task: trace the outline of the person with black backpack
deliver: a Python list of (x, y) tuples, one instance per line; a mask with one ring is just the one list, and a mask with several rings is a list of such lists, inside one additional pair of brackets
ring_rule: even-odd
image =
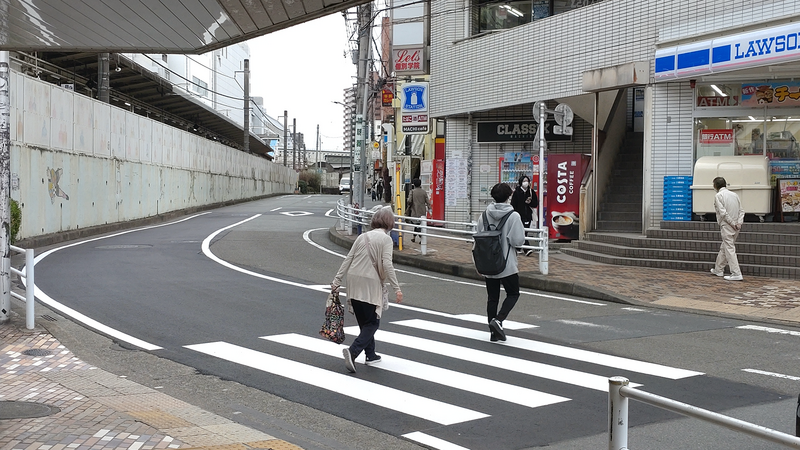
[[(491, 195), (494, 200), (486, 209), (477, 223), (477, 232), (474, 236), (473, 258), (478, 272), (484, 275), (488, 297), (487, 302), (487, 318), (489, 322), (490, 340), (494, 342), (507, 340), (501, 323), (507, 318), (520, 296), (517, 256), (513, 249), (524, 244), (525, 238), (521, 218), (509, 203), (513, 190), (507, 183), (497, 183), (491, 190)], [(506, 297), (498, 311), (501, 283), (506, 293)]]

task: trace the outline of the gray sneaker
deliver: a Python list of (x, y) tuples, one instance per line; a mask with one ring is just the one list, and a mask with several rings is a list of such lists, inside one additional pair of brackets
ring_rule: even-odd
[(724, 272), (722, 271), (716, 271), (715, 268), (712, 268), (710, 271), (710, 272), (718, 277), (722, 277), (724, 274)]
[(381, 356), (376, 354), (372, 357), (367, 357), (365, 363), (367, 365), (371, 365), (377, 363), (378, 363), (382, 360)]
[(348, 371), (352, 373), (356, 373), (356, 368), (351, 354), (349, 348), (344, 348), (342, 352), (345, 360), (345, 365)]

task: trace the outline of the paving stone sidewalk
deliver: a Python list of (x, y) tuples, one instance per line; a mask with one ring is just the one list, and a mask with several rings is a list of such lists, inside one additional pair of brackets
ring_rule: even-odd
[[(535, 253), (528, 257), (519, 255), (521, 285), (530, 288), (592, 297), (606, 300), (676, 309), (694, 310), (734, 317), (800, 326), (800, 281), (759, 277), (747, 277), (741, 282), (727, 281), (710, 273), (714, 261), (708, 263), (709, 272), (697, 273), (693, 272), (628, 266), (619, 266), (587, 261), (561, 254), (556, 250), (549, 253), (548, 276), (541, 275), (539, 268), (539, 255)], [(407, 237), (401, 250), (395, 248), (395, 261), (426, 269), (482, 279), (475, 271), (472, 263), (470, 243), (448, 240), (428, 239), (427, 255), (421, 255), (419, 242), (414, 243)], [(348, 248), (356, 236), (331, 228), (328, 234), (333, 241)]]

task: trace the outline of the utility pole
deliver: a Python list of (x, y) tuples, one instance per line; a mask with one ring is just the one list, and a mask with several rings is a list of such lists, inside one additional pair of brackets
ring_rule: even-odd
[(320, 143), (319, 124), (317, 124), (316, 131), (317, 132), (315, 146), (315, 172), (319, 172), (319, 157)]
[[(360, 113), (364, 125), (366, 125), (366, 115), (368, 112), (369, 90), (369, 64), (371, 57), (372, 9), (372, 2), (359, 6), (359, 18), (358, 22), (359, 40), (358, 83), (362, 83), (356, 94), (357, 100), (356, 104), (357, 112), (357, 117)], [(366, 182), (366, 149), (367, 131), (365, 128), (362, 132), (362, 140), (355, 145), (360, 145), (359, 166), (359, 171), (357, 175), (360, 181), (357, 185), (358, 191), (357, 201), (360, 207), (364, 208), (364, 194)], [(358, 99), (363, 100), (358, 103)]]
[(288, 111), (284, 110), (284, 130), (283, 153), (283, 165), (287, 168), (287, 160), (288, 140), (288, 127), (287, 123), (288, 117)]
[(250, 82), (249, 59), (244, 59), (244, 131), (244, 151), (247, 153), (251, 153), (250, 148), (250, 97), (249, 93), (250, 89), (249, 82)]
[(293, 127), (292, 136), (293, 140), (292, 145), (293, 158), (292, 160), (293, 166), (293, 170), (297, 171), (296, 170), (296, 144), (297, 140), (296, 133), (296, 118), (293, 118)]
[(2, 268), (0, 275), (0, 323), (8, 322), (10, 311), (10, 237), (10, 170), (10, 88), (9, 51), (0, 51), (0, 252), (2, 252)]
[(109, 60), (109, 53), (100, 53), (98, 56), (98, 100), (105, 103), (109, 103), (110, 99)]

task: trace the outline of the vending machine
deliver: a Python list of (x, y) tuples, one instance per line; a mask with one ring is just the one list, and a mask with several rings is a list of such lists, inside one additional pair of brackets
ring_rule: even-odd
[(520, 177), (526, 174), (530, 179), (532, 189), (539, 195), (541, 191), (539, 179), (539, 155), (532, 155), (528, 152), (506, 152), (503, 157), (499, 158), (499, 182), (508, 183), (514, 188), (516, 187)]

